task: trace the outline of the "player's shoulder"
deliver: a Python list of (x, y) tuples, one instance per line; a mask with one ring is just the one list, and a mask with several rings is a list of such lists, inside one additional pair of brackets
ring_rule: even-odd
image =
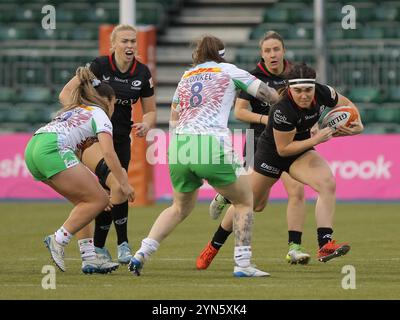
[(103, 55), (105, 56), (99, 56), (93, 59), (92, 63), (96, 63), (102, 66), (110, 64), (109, 63), (109, 56)]
[(137, 59), (136, 60), (136, 66), (137, 70), (139, 70), (148, 71), (150, 74), (150, 70), (148, 66)]
[(271, 111), (279, 110), (280, 113), (289, 114), (290, 114), (294, 113), (294, 109), (292, 108), (292, 104), (290, 100), (287, 96), (283, 96), (285, 97), (280, 98), (280, 100), (275, 104), (271, 107)]
[(335, 89), (329, 85), (323, 84), (316, 82), (315, 85), (315, 89), (316, 95), (321, 96), (329, 96), (333, 99), (335, 99), (337, 97), (337, 93)]

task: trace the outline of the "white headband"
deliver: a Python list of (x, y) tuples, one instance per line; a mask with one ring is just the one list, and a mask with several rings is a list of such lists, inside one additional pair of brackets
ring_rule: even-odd
[(223, 49), (218, 51), (219, 55), (222, 57), (224, 57), (225, 53), (225, 48)]
[(292, 87), (315, 87), (315, 79), (309, 79), (300, 78), (296, 79), (292, 79), (288, 80), (289, 86)]

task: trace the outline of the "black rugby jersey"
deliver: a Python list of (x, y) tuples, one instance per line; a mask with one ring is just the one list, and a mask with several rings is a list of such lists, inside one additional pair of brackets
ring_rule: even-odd
[[(286, 82), (284, 78), (284, 74), (286, 74), (291, 65), (287, 60), (284, 60), (284, 69), (281, 75), (275, 75), (269, 72), (267, 68), (263, 59), (262, 58), (254, 70), (249, 72), (259, 79), (266, 83), (271, 87), (277, 90), (285, 86)], [(251, 111), (259, 114), (268, 115), (271, 104), (261, 101), (244, 91), (239, 92), (239, 98), (243, 99), (248, 100), (251, 106)], [(250, 129), (254, 129), (254, 137), (257, 138), (261, 135), (265, 128), (265, 124), (255, 123), (250, 123)]]
[(315, 96), (310, 109), (300, 108), (292, 99), (289, 94), (280, 101), (276, 105), (272, 106), (269, 115), (268, 123), (260, 138), (260, 142), (275, 146), (275, 142), (273, 134), (273, 129), (281, 131), (291, 131), (295, 128), (297, 131), (293, 140), (305, 140), (311, 137), (310, 130), (318, 120), (322, 112), (326, 107), (331, 108), (336, 106), (338, 99), (338, 94), (334, 89), (326, 85), (315, 83)]
[(129, 136), (133, 122), (131, 120), (132, 104), (136, 103), (140, 97), (149, 97), (154, 94), (154, 90), (150, 71), (148, 67), (135, 59), (132, 65), (128, 71), (124, 73), (121, 73), (116, 66), (115, 58), (114, 54), (107, 56), (101, 56), (96, 58), (91, 62), (90, 67), (91, 70), (98, 79), (110, 85), (114, 90), (116, 94), (116, 98), (115, 109), (111, 119), (113, 126), (113, 136)]

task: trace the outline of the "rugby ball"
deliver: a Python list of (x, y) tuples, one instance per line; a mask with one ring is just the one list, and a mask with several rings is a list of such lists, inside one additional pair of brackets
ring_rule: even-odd
[(335, 130), (341, 125), (347, 127), (351, 126), (351, 122), (356, 121), (359, 117), (357, 110), (351, 106), (340, 106), (333, 109), (327, 108), (323, 111), (319, 119), (318, 123), (320, 129), (327, 127), (329, 127)]

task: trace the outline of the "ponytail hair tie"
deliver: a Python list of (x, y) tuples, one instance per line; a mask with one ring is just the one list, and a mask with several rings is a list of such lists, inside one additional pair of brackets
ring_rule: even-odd
[(92, 82), (92, 86), (95, 88), (101, 84), (101, 81), (97, 79), (93, 79)]

